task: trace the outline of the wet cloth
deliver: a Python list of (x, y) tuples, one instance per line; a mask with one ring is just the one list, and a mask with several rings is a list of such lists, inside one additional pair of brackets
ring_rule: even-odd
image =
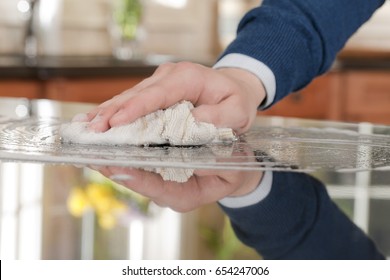
[(113, 127), (104, 132), (94, 132), (87, 129), (88, 122), (78, 122), (76, 121), (64, 124), (60, 127), (59, 134), (63, 142), (70, 143), (90, 144), (111, 145), (139, 145), (162, 144), (169, 144), (175, 146), (202, 145), (213, 142), (232, 141), (234, 138), (234, 134), (231, 128), (216, 128), (213, 124), (196, 121), (190, 111), (194, 108), (191, 102), (183, 101), (172, 106), (164, 110), (159, 110), (140, 118), (134, 122), (129, 124), (117, 127)]

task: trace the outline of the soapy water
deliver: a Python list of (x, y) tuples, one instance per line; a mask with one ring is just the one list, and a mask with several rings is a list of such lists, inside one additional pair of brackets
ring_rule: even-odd
[(256, 170), (314, 171), (319, 170), (346, 172), (354, 172), (362, 170), (390, 170), (390, 135), (382, 134), (364, 134), (351, 130), (320, 127), (280, 126), (265, 124), (256, 124), (250, 131), (243, 135), (236, 141), (229, 143), (213, 143), (208, 145), (192, 147), (150, 146), (144, 147), (127, 145), (123, 146), (93, 145), (67, 144), (61, 142), (58, 132), (63, 121), (55, 118), (31, 118), (15, 120), (0, 116), (0, 161), (13, 161), (81, 165), (110, 166), (120, 166), (142, 168), (178, 168), (201, 169)]

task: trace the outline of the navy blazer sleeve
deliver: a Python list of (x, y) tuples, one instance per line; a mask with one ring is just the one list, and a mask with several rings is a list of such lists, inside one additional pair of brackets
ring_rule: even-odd
[(378, 251), (375, 245), (333, 202), (328, 195), (324, 185), (316, 179), (304, 173), (284, 172), (274, 172), (271, 191), (265, 199), (254, 205), (240, 208), (228, 208), (221, 205), (222, 208), (229, 217), (236, 234), (243, 243), (255, 249), (266, 259), (384, 259), (383, 255)]
[(276, 88), (273, 104), (288, 94), (305, 86), (315, 77), (323, 73), (330, 68), (335, 57), (353, 33), (383, 4), (385, 0), (264, 0), (261, 6), (252, 10), (244, 16), (239, 25), (236, 39), (229, 45), (221, 57), (234, 53), (246, 55), (260, 61), (269, 67), (275, 76)]

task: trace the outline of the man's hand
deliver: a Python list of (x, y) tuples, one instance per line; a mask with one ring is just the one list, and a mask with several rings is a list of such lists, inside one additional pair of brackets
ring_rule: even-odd
[(113, 127), (130, 123), (143, 116), (161, 109), (167, 108), (180, 101), (187, 100), (193, 103), (195, 107), (192, 112), (196, 120), (212, 123), (218, 127), (228, 127), (233, 129), (237, 134), (241, 134), (248, 130), (256, 117), (257, 109), (265, 97), (265, 90), (260, 80), (248, 71), (235, 68), (214, 69), (189, 62), (181, 62), (179, 63), (167, 63), (159, 66), (153, 75), (132, 88), (127, 90), (122, 93), (103, 103), (87, 114), (86, 121), (90, 122), (89, 128), (98, 132), (103, 132)]

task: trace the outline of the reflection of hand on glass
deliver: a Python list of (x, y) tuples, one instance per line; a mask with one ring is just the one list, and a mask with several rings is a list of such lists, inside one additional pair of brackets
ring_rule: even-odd
[[(174, 168), (167, 166), (165, 167), (145, 168), (141, 169), (122, 167), (95, 167), (95, 169), (107, 177), (127, 187), (132, 190), (145, 196), (151, 199), (158, 205), (168, 207), (180, 212), (185, 212), (193, 210), (203, 205), (215, 202), (227, 197), (244, 197), (249, 194), (258, 187), (260, 181), (262, 180), (263, 172), (259, 171), (215, 169), (196, 169)], [(193, 156), (198, 155), (207, 154), (209, 161), (214, 155), (214, 160), (222, 162), (231, 161), (247, 163), (248, 160), (257, 161), (250, 146), (240, 146), (241, 148), (231, 145), (223, 145), (214, 150), (212, 147), (204, 147), (191, 149), (177, 148), (165, 150), (164, 154), (168, 163), (170, 158), (180, 158), (185, 161), (190, 161)]]
[[(249, 192), (256, 188), (262, 176), (262, 172), (258, 171), (207, 170), (195, 170), (193, 176), (189, 178), (187, 182), (182, 183), (171, 181), (164, 181), (162, 177), (156, 173), (134, 168), (114, 167), (102, 167), (97, 169), (100, 172), (105, 176), (112, 179), (134, 191), (152, 199), (157, 204), (161, 206), (168, 207), (176, 211), (183, 212), (191, 211), (203, 205), (215, 202), (227, 196), (239, 196)], [(179, 172), (184, 171), (179, 169)]]

